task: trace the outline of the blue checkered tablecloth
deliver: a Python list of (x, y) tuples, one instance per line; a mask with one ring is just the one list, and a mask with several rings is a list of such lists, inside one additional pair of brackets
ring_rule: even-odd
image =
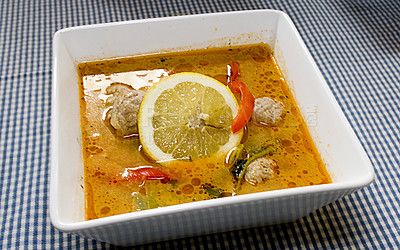
[(387, 249), (400, 248), (400, 39), (400, 2), (396, 0), (379, 1), (363, 0), (314, 1), (208, 0), (203, 1), (187, 0), (127, 0), (109, 1), (87, 0), (43, 1), (5, 0), (0, 2), (0, 153), (0, 249), (114, 248), (107, 244), (59, 232), (52, 227), (49, 218), (50, 119), (51, 113), (52, 37), (55, 31), (66, 27), (89, 24), (178, 15), (256, 9), (280, 9), (291, 17), (350, 123), (365, 149), (376, 171), (376, 178), (373, 184), (294, 222), (182, 239), (139, 246), (143, 248), (218, 248), (335, 248), (372, 248)]

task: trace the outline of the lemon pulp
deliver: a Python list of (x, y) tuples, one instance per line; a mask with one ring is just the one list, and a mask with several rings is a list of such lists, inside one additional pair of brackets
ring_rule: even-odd
[(242, 136), (242, 131), (233, 134), (231, 130), (232, 121), (238, 110), (238, 104), (235, 97), (227, 87), (215, 79), (201, 74), (185, 72), (171, 75), (152, 86), (147, 92), (142, 102), (138, 116), (139, 135), (143, 148), (148, 155), (160, 162), (175, 160), (194, 160), (211, 156), (215, 154), (224, 155), (232, 148), (239, 144)]

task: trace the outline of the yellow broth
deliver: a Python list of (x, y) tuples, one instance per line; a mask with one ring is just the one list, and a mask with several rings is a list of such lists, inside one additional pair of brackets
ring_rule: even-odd
[[(130, 82), (134, 88), (144, 89), (172, 72), (195, 72), (204, 74), (226, 83), (228, 71), (227, 66), (232, 60), (238, 63), (240, 68), (240, 80), (245, 83), (255, 98), (268, 97), (283, 102), (285, 109), (284, 114), (279, 122), (272, 126), (258, 126), (250, 121), (247, 126), (247, 132), (242, 140), (247, 153), (255, 152), (268, 145), (274, 145), (275, 150), (267, 156), (276, 162), (274, 178), (254, 185), (242, 181), (236, 195), (258, 192), (330, 183), (332, 182), (313, 142), (288, 86), (279, 69), (268, 45), (263, 44), (212, 49), (165, 54), (131, 57), (81, 63), (77, 66), (80, 77), (80, 94), (82, 141), (83, 151), (86, 205), (86, 220), (146, 209), (215, 198), (216, 196), (210, 195), (210, 190), (223, 191), (218, 197), (234, 195), (237, 181), (232, 174), (230, 167), (226, 165), (225, 159), (212, 157), (191, 162), (177, 162), (162, 166), (148, 158), (141, 150), (139, 137), (122, 138), (116, 135), (104, 119), (104, 115), (107, 110), (105, 88), (114, 82)], [(127, 168), (132, 168), (138, 166), (156, 166), (172, 176), (173, 180), (166, 184), (158, 180), (138, 181), (127, 181), (120, 178)]]

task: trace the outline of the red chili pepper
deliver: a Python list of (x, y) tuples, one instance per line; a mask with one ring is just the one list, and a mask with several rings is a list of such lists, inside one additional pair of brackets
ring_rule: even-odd
[(244, 127), (251, 118), (253, 112), (255, 99), (247, 87), (244, 83), (240, 81), (236, 81), (236, 79), (239, 75), (239, 67), (233, 60), (230, 66), (231, 70), (228, 82), (228, 86), (232, 92), (236, 94), (240, 93), (241, 97), (238, 113), (232, 122), (232, 132), (235, 133)]
[(244, 83), (240, 81), (234, 81), (228, 84), (228, 85), (232, 92), (235, 93), (240, 93), (241, 97), (241, 99), (239, 105), (239, 109), (237, 114), (235, 118), (233, 119), (232, 124), (232, 132), (235, 133), (237, 132), (244, 127), (251, 118), (253, 112), (255, 99), (254, 97)]
[(171, 179), (170, 175), (169, 175), (160, 169), (148, 166), (144, 166), (146, 167), (127, 168), (123, 174), (122, 173), (123, 178), (127, 179), (128, 180), (143, 180), (141, 181), (148, 180), (159, 180), (163, 183), (168, 183)]

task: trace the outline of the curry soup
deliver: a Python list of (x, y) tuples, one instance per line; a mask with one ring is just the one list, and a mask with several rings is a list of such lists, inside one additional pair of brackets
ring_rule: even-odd
[[(294, 99), (267, 44), (253, 45), (133, 57), (79, 63), (81, 120), (86, 204), (86, 220), (147, 209), (228, 196), (313, 185), (332, 183), (327, 171), (311, 138), (306, 125), (297, 107)], [(251, 120), (247, 123), (242, 140), (244, 148), (240, 155), (245, 159), (267, 147), (273, 148), (265, 155), (274, 163), (270, 169), (274, 176), (255, 184), (241, 180), (240, 185), (225, 157), (217, 157), (213, 156), (192, 161), (177, 161), (166, 164), (157, 163), (143, 152), (139, 137), (134, 135), (124, 137), (117, 134), (106, 118), (110, 107), (105, 104), (108, 96), (105, 88), (117, 82), (130, 85), (135, 89), (146, 91), (149, 86), (172, 73), (183, 72), (197, 72), (214, 78), (225, 84), (227, 83), (229, 66), (234, 60), (240, 67), (239, 78), (256, 98), (269, 97), (285, 108), (276, 124), (260, 126)], [(157, 180), (130, 180), (123, 178), (127, 171), (138, 166), (152, 166), (160, 169), (170, 177), (167, 181)]]

